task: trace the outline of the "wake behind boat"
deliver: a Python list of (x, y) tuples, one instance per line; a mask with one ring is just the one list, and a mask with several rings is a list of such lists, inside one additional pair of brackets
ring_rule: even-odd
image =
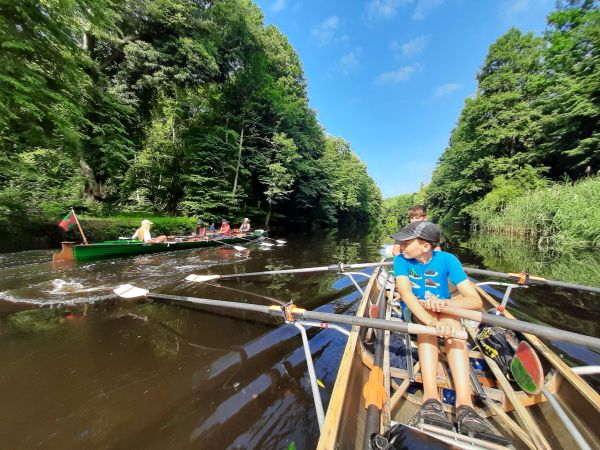
[(173, 239), (163, 243), (146, 243), (142, 241), (129, 239), (108, 241), (92, 244), (77, 244), (73, 242), (62, 242), (62, 250), (53, 256), (53, 261), (76, 260), (81, 261), (102, 258), (128, 256), (178, 250), (211, 247), (223, 245), (233, 245), (259, 239), (263, 236), (264, 230), (258, 229), (244, 236), (228, 236), (218, 235), (214, 237), (207, 237), (206, 239), (186, 238)]

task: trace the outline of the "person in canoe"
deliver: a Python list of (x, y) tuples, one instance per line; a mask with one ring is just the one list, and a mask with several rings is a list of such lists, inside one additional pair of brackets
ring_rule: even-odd
[[(423, 205), (415, 205), (410, 207), (408, 211), (409, 223), (412, 223), (418, 221), (428, 221), (426, 207)], [(400, 242), (396, 241), (392, 250), (392, 256), (395, 256), (401, 253), (401, 247)], [(439, 244), (435, 247), (435, 251), (440, 251), (441, 249)]]
[(196, 223), (196, 237), (205, 237), (207, 232), (206, 227), (202, 219), (198, 219)]
[[(479, 311), (483, 303), (478, 293), (468, 278), (459, 260), (453, 254), (434, 250), (440, 239), (440, 231), (435, 224), (425, 221), (415, 221), (391, 236), (400, 242), (402, 253), (394, 258), (394, 274), (398, 291), (415, 321), (436, 328), (439, 336), (445, 338), (446, 355), (452, 375), (456, 394), (456, 414), (458, 431), (463, 434), (493, 435), (494, 433), (484, 419), (479, 416), (473, 407), (469, 368), (468, 348), (464, 340), (453, 339), (457, 330), (461, 329), (461, 324), (456, 318), (444, 313), (444, 307), (450, 306)], [(418, 335), (417, 340), (418, 351), (423, 383), (423, 405), (410, 423), (415, 424), (422, 422), (450, 430), (454, 428), (444, 412), (437, 386), (437, 373), (439, 353), (437, 336)], [(453, 283), (461, 294), (459, 298), (451, 299), (449, 281)]]
[(248, 218), (244, 218), (243, 221), (238, 230), (238, 233), (243, 234), (247, 233), (249, 232), (251, 228), (250, 226), (250, 222)]
[(150, 232), (151, 225), (154, 224), (149, 220), (145, 219), (141, 221), (141, 225), (132, 236), (132, 239), (135, 239), (143, 241), (146, 243), (163, 243), (167, 241), (167, 236), (161, 235), (153, 239)]
[(231, 228), (229, 223), (226, 219), (222, 219), (221, 228), (220, 226), (219, 233), (221, 234), (231, 235)]

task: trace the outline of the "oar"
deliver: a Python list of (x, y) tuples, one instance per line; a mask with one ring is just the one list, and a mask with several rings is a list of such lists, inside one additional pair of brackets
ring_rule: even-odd
[(186, 277), (186, 281), (199, 282), (203, 282), (216, 279), (222, 279), (246, 277), (257, 276), (302, 273), (327, 272), (338, 272), (351, 269), (357, 269), (391, 265), (393, 263), (387, 262), (378, 262), (374, 263), (344, 264), (337, 264), (326, 266), (304, 268), (276, 270), (259, 272), (255, 272), (235, 274), (214, 274), (206, 275), (192, 274)]
[[(437, 336), (436, 328), (410, 323), (360, 317), (348, 315), (309, 311), (290, 305), (283, 307), (279, 305), (270, 306), (226, 301), (213, 299), (151, 293), (147, 290), (130, 285), (123, 285), (116, 288), (113, 292), (122, 298), (148, 298), (181, 302), (257, 312), (290, 319), (315, 320), (325, 322), (341, 323), (372, 328), (394, 331), (402, 333), (421, 334)], [(468, 334), (464, 331), (457, 331), (455, 339), (466, 339)]]
[[(269, 243), (262, 241), (258, 241), (258, 244), (261, 245), (271, 247), (275, 245), (276, 244)], [(257, 240), (255, 239), (249, 239), (238, 236), (235, 237), (238, 239), (239, 239), (250, 242), (254, 242)]]
[[(220, 243), (226, 246), (232, 247), (233, 248), (238, 251), (249, 251), (246, 247), (240, 246), (235, 245), (227, 243), (222, 240), (214, 238), (210, 238), (207, 240), (212, 240)], [(222, 236), (228, 236), (226, 235), (219, 235)]]
[(595, 287), (558, 281), (548, 280), (544, 278), (535, 276), (531, 276), (526, 273), (506, 273), (473, 268), (468, 267), (464, 267), (465, 272), (468, 274), (490, 276), (512, 280), (514, 280), (521, 284), (541, 285), (545, 285), (572, 289), (576, 289), (596, 293), (600, 293), (600, 287)]
[(600, 339), (551, 327), (540, 325), (496, 315), (485, 313), (478, 311), (446, 306), (441, 312), (461, 317), (474, 321), (502, 327), (525, 333), (532, 334), (537, 336), (576, 344), (600, 350)]

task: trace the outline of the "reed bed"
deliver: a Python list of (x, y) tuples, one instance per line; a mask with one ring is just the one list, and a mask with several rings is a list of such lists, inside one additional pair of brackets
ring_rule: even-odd
[(558, 183), (542, 189), (526, 192), (521, 196), (511, 200), (499, 211), (474, 207), (471, 211), (474, 221), (474, 228), (483, 231), (535, 238), (539, 247), (577, 248), (600, 248), (600, 176), (572, 183)]

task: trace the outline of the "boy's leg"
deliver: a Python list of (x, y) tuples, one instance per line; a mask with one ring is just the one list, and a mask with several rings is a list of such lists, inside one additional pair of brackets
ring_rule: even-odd
[(432, 336), (420, 335), (417, 337), (419, 361), (421, 368), (423, 387), (423, 401), (430, 399), (434, 399), (439, 400), (439, 395), (437, 387), (437, 373), (439, 353), (438, 342), (437, 336)]
[[(467, 344), (465, 340), (453, 339), (450, 344), (446, 338), (445, 345), (447, 358), (452, 374), (456, 395), (456, 406), (465, 405), (472, 406), (472, 393), (469, 370), (469, 361)], [(452, 326), (458, 330), (462, 329), (460, 322), (453, 317), (443, 314), (439, 314), (440, 321)]]

